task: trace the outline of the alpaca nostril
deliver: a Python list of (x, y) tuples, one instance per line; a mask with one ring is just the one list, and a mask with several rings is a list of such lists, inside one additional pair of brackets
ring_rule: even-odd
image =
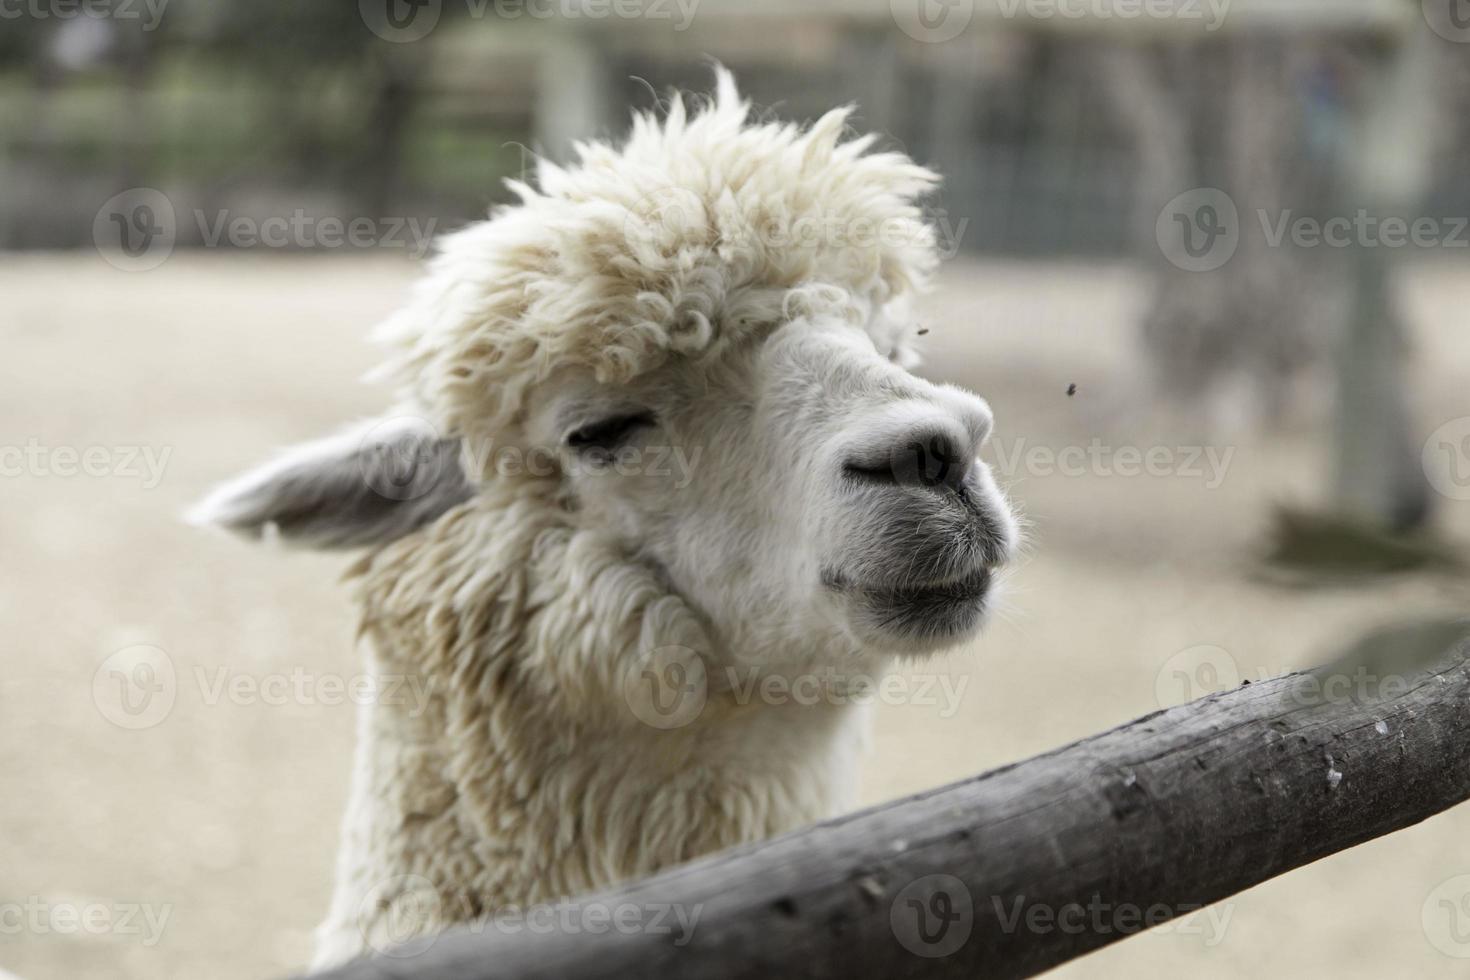
[(965, 482), (975, 462), (950, 435), (940, 430), (910, 432), (891, 443), (885, 456), (867, 461), (848, 460), (843, 469), (849, 477), (871, 483), (932, 489), (956, 489)]
[(965, 480), (974, 461), (966, 458), (955, 441), (942, 432), (935, 432), (904, 440), (890, 452), (890, 464), (895, 480), (899, 485), (934, 489), (959, 487)]

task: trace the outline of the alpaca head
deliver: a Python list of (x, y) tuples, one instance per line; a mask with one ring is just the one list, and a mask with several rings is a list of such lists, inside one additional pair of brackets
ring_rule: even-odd
[(626, 145), (582, 145), (577, 167), (542, 166), (536, 188), (514, 184), (522, 202), (448, 238), (412, 302), (384, 328), (396, 352), (382, 373), (398, 386), (400, 407), (389, 420), (301, 449), (215, 493), (200, 514), (213, 524), (320, 546), (373, 546), (407, 534), (480, 494), (515, 492), (542, 500), (567, 525), (598, 534), (684, 599), (727, 654), (756, 663), (831, 660), (862, 650), (915, 654), (954, 644), (977, 629), (990, 599), (993, 574), (1017, 546), (1016, 522), (977, 453), (992, 427), (990, 409), (978, 396), (911, 375), (915, 328), (903, 310), (935, 264), (935, 242), (915, 202), (936, 178), (898, 153), (868, 153), (869, 138), (842, 142), (845, 112), (830, 113), (808, 129), (752, 122), (727, 76), (715, 101), (689, 116), (677, 98), (664, 119), (639, 118)]
[(1014, 546), (1015, 530), (1004, 501), (976, 453), (992, 427), (986, 403), (959, 389), (927, 383), (893, 362), (893, 349), (841, 315), (819, 314), (787, 318), (706, 360), (677, 358), (630, 381), (599, 382), (589, 370), (569, 370), (530, 397), (522, 439), (533, 451), (504, 453), (494, 465), (500, 470), (555, 453), (557, 491), (575, 511), (576, 519), (612, 533), (638, 559), (650, 563), (711, 622), (736, 652), (763, 660), (826, 647), (918, 651), (952, 643), (968, 635), (980, 622), (994, 571)]

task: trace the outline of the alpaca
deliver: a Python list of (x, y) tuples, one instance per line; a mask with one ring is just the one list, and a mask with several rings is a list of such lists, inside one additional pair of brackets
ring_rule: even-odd
[[(978, 451), (993, 426), (989, 406), (974, 394), (913, 376), (915, 327), (903, 310), (937, 264), (935, 240), (916, 202), (938, 178), (900, 154), (870, 152), (872, 137), (843, 141), (847, 110), (834, 110), (807, 127), (755, 121), (723, 70), (714, 97), (689, 111), (676, 95), (661, 119), (638, 114), (623, 145), (580, 144), (575, 165), (540, 164), (536, 186), (511, 182), (519, 201), (446, 238), (410, 301), (382, 330), (392, 352), (380, 375), (395, 386), (397, 407), (381, 420), (297, 450), (214, 492), (195, 519), (244, 534), (311, 546), (366, 548), (351, 573), (369, 668), (386, 679), (413, 677), (430, 695), (412, 707), (383, 697), (364, 707), (332, 903), (318, 934), (316, 969), (450, 926), (636, 878), (714, 850), (768, 837), (853, 807), (865, 716), (862, 679), (972, 637), (993, 601), (994, 577), (1017, 548), (1017, 524)], [(822, 697), (766, 697), (769, 680), (817, 679)]]

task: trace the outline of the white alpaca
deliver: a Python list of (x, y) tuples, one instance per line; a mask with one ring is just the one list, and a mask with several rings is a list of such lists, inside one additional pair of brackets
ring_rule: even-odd
[[(863, 719), (850, 690), (854, 678), (878, 676), (896, 655), (923, 655), (969, 638), (983, 619), (995, 569), (1015, 550), (1016, 525), (977, 452), (992, 424), (985, 402), (911, 375), (913, 327), (900, 310), (936, 264), (935, 239), (914, 202), (937, 178), (899, 154), (867, 152), (872, 138), (841, 142), (846, 111), (830, 112), (808, 129), (747, 122), (748, 109), (722, 72), (717, 99), (691, 116), (677, 97), (663, 121), (639, 116), (625, 146), (583, 145), (576, 167), (541, 166), (537, 188), (513, 185), (522, 202), (446, 239), (412, 302), (387, 325), (397, 352), (385, 370), (402, 398), (390, 421), (303, 448), (213, 494), (198, 516), (238, 531), (320, 546), (371, 546), (356, 568), (362, 635), (372, 670), (389, 678), (411, 676), (431, 693), (426, 709), (385, 696), (364, 710), (332, 908), (319, 933), (318, 968), (388, 943), (408, 897), (422, 932), (598, 887), (829, 816), (853, 804)], [(770, 696), (768, 682), (821, 684), (823, 697)]]

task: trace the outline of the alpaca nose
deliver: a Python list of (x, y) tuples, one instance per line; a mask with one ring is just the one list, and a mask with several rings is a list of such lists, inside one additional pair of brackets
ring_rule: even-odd
[(890, 469), (894, 482), (899, 485), (935, 489), (955, 489), (963, 485), (975, 462), (974, 455), (967, 455), (961, 445), (952, 434), (941, 429), (910, 433), (891, 448), (889, 455)]
[(849, 477), (864, 482), (941, 491), (957, 489), (963, 485), (976, 465), (976, 441), (967, 437), (962, 427), (935, 421), (911, 427), (885, 440), (869, 446), (845, 461), (844, 470)]

